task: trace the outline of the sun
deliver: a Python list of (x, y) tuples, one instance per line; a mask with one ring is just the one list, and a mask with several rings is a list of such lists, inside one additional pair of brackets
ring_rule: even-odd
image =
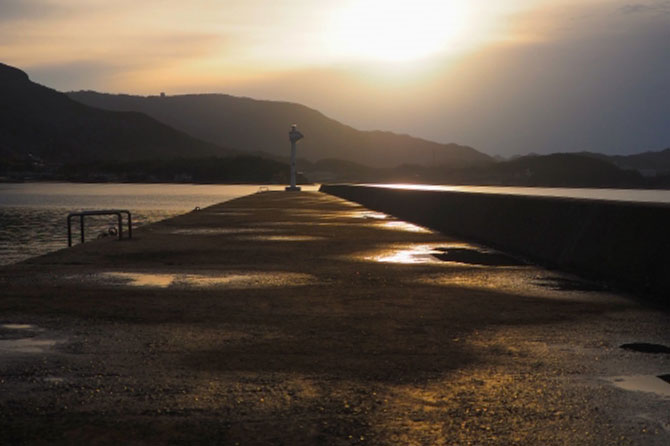
[(464, 1), (434, 0), (363, 0), (353, 2), (342, 9), (334, 21), (331, 46), (333, 50), (343, 56), (347, 55), (352, 59), (397, 62), (410, 61), (427, 57), (438, 53), (449, 52), (451, 46), (457, 47), (464, 34), (467, 23), (467, 10)]

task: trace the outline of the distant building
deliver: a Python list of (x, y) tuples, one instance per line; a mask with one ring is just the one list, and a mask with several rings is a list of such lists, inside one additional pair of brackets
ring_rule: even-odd
[(165, 92), (161, 92), (160, 95), (160, 97), (165, 97), (166, 96)]

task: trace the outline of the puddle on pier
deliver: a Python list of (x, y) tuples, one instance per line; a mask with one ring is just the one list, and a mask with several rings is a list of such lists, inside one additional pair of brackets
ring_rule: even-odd
[(379, 212), (367, 210), (346, 211), (336, 210), (297, 209), (291, 209), (289, 215), (292, 217), (313, 217), (319, 220), (335, 220), (346, 221), (350, 219), (377, 221), (384, 221), (392, 218), (390, 215)]
[(260, 212), (264, 212), (268, 211), (268, 208), (241, 207), (237, 207), (239, 208), (225, 209), (214, 210), (211, 212), (218, 214), (229, 214), (234, 215), (232, 214), (248, 215), (255, 214)]
[(171, 229), (164, 232), (171, 234), (190, 235), (212, 235), (210, 236), (219, 235), (253, 233), (258, 233), (273, 232), (273, 229), (240, 228), (207, 228), (202, 227), (198, 228), (185, 228)]
[(11, 354), (34, 354), (45, 353), (51, 350), (52, 347), (61, 341), (54, 339), (46, 339), (38, 338), (37, 334), (43, 330), (34, 325), (28, 324), (7, 323), (0, 325), (0, 356)]
[(244, 236), (236, 237), (237, 240), (262, 241), (294, 242), (313, 241), (324, 240), (325, 237), (316, 236), (298, 235), (258, 235), (256, 236)]
[(65, 379), (61, 377), (48, 376), (43, 378), (43, 381), (52, 384), (61, 384), (65, 382)]
[(407, 248), (392, 250), (386, 250), (372, 256), (366, 256), (364, 260), (369, 260), (384, 263), (411, 264), (438, 264), (442, 262), (433, 255), (438, 253), (432, 245), (417, 245)]
[(465, 244), (450, 244), (446, 246), (438, 246), (422, 244), (391, 250), (385, 250), (376, 255), (364, 257), (365, 259), (384, 263), (415, 264), (433, 264), (448, 263), (475, 266), (523, 266), (524, 262), (502, 253), (481, 247)]
[(426, 228), (410, 223), (402, 221), (389, 221), (383, 223), (377, 226), (384, 229), (420, 233), (431, 233), (432, 231)]
[(0, 340), (14, 340), (18, 339), (34, 337), (38, 335), (43, 330), (36, 326), (31, 324), (13, 323), (5, 323), (0, 325)]
[(317, 217), (320, 219), (330, 219), (346, 217), (349, 215), (340, 211), (323, 210), (313, 209), (277, 209), (276, 212), (282, 213), (286, 215), (290, 218), (313, 217)]
[(437, 286), (465, 288), (477, 290), (497, 292), (535, 298), (541, 298), (567, 300), (579, 302), (627, 302), (626, 298), (595, 287), (587, 282), (583, 286), (557, 287), (553, 285), (556, 281), (561, 282), (565, 281), (571, 284), (579, 284), (583, 283), (577, 278), (569, 277), (557, 277), (555, 272), (550, 277), (546, 271), (531, 265), (524, 266), (487, 269), (476, 267), (468, 269), (444, 271), (445, 273), (425, 275), (415, 280), (416, 283)]
[(668, 398), (670, 398), (670, 384), (660, 377), (652, 375), (634, 375), (630, 376), (620, 376), (603, 378), (615, 386), (624, 390), (633, 391), (638, 391), (652, 393)]
[(210, 288), (215, 287), (239, 289), (250, 288), (263, 288), (289, 286), (298, 286), (316, 283), (315, 277), (307, 274), (280, 272), (231, 272), (224, 274), (200, 274), (124, 272), (105, 272), (87, 277), (90, 281), (122, 286), (164, 288), (170, 287), (183, 288)]
[[(297, 226), (341, 226), (346, 225), (346, 223), (326, 222), (295, 221), (285, 220), (280, 221), (273, 221), (255, 222), (249, 223), (249, 226), (259, 227), (284, 226), (292, 227)], [(273, 231), (276, 229), (268, 230), (269, 231)]]
[(342, 215), (345, 217), (376, 220), (385, 220), (391, 218), (391, 216), (387, 214), (379, 212), (371, 211), (356, 211)]
[(399, 220), (394, 220), (392, 216), (384, 213), (373, 211), (369, 211), (357, 211), (349, 213), (343, 215), (344, 217), (380, 221), (379, 227), (385, 229), (403, 231), (422, 233), (430, 233), (433, 231), (415, 224)]
[(439, 246), (432, 244), (405, 245), (395, 249), (381, 250), (373, 254), (363, 254), (359, 258), (368, 261), (412, 265), (428, 264), (450, 266), (442, 272), (423, 275), (410, 282), (435, 286), (465, 288), (513, 294), (523, 296), (577, 301), (599, 302), (605, 300), (609, 302), (617, 301), (626, 302), (626, 298), (612, 294), (598, 285), (566, 274), (551, 273), (523, 261), (500, 252), (483, 247), (464, 243), (450, 243)]
[(2, 328), (10, 330), (32, 330), (37, 328), (36, 326), (29, 324), (2, 324), (1, 326), (0, 324), (0, 328)]
[(34, 354), (47, 352), (59, 341), (52, 339), (20, 338), (22, 339), (0, 340), (0, 354), (15, 353), (30, 353)]
[(212, 214), (224, 216), (236, 216), (234, 217), (241, 216), (246, 216), (251, 215), (247, 212), (235, 211), (213, 211)]

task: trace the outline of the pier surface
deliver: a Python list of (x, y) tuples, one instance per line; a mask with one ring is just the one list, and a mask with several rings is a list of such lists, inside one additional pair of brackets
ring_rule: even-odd
[(642, 343), (670, 346), (670, 315), (573, 277), (527, 264), (516, 258), (409, 224), (319, 192), (264, 192), (136, 229), (133, 240), (98, 240), (0, 269), (0, 444), (93, 444), (444, 445), (666, 445), (670, 443), (670, 385), (658, 377), (670, 374), (670, 354), (620, 349), (621, 344)]

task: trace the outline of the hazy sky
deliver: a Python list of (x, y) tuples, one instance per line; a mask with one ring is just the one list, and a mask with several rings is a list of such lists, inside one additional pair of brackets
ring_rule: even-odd
[(364, 129), (386, 129), (439, 141), (467, 144), (491, 154), (591, 150), (615, 153), (630, 153), (670, 147), (670, 0), (507, 0), (501, 3), (482, 0), (365, 0), (357, 1), (335, 0), (142, 0), (0, 0), (0, 61), (23, 69), (36, 81), (62, 91), (84, 89), (138, 94), (216, 92), (303, 103), (343, 122)]

